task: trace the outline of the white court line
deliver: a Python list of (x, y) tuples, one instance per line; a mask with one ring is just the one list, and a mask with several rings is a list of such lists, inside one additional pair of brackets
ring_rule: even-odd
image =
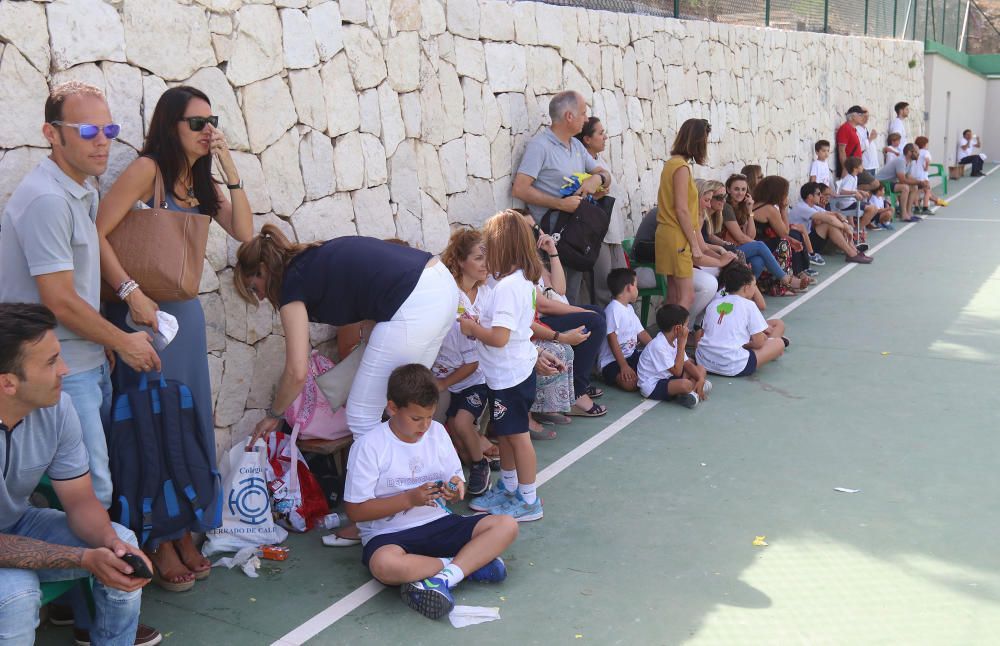
[[(386, 587), (373, 578), (364, 584), (272, 643), (271, 646), (300, 646), (381, 592)], [(644, 400), (613, 423), (548, 466), (537, 474), (536, 485), (540, 486), (553, 478), (610, 439), (658, 403), (654, 400)], [(780, 318), (793, 311), (857, 266), (856, 264), (847, 264), (831, 276), (775, 314), (775, 318)], [(904, 226), (870, 250), (870, 256), (875, 254), (910, 228), (922, 225), (911, 223)], [(955, 199), (976, 185), (982, 178), (978, 178), (949, 199)], [(994, 166), (986, 175), (992, 174), (999, 166)]]
[(936, 216), (925, 221), (938, 222), (971, 222), (1000, 223), (1000, 219), (974, 218), (959, 218), (943, 216)]

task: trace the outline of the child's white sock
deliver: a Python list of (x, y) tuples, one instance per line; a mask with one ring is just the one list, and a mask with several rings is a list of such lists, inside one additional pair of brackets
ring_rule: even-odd
[(452, 562), (453, 558), (444, 557), (443, 558), (439, 558), (439, 559), (442, 563), (443, 568), (447, 568)]
[(525, 502), (533, 505), (537, 498), (535, 483), (527, 484), (522, 483), (518, 485), (518, 490), (520, 495)]
[(465, 575), (461, 568), (452, 562), (445, 567), (435, 576), (440, 579), (444, 580), (447, 584), (449, 588), (453, 588), (465, 578)]
[(518, 485), (516, 469), (508, 471), (501, 468), (501, 476), (505, 489), (512, 492), (516, 490)]

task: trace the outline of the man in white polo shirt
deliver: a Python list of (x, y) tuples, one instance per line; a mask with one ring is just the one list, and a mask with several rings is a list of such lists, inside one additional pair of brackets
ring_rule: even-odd
[[(69, 396), (61, 392), (61, 383), (68, 370), (60, 354), (60, 345), (55, 333), (56, 319), (48, 309), (39, 304), (0, 303), (0, 467), (4, 476), (0, 486), (0, 644), (32, 644), (39, 619), (41, 582), (66, 581), (93, 575), (96, 580), (93, 588), (96, 616), (86, 643), (123, 646), (135, 643), (142, 589), (151, 579), (131, 576), (135, 571), (122, 557), (129, 553), (138, 556), (147, 569), (153, 567), (138, 547), (133, 531), (111, 522), (101, 502), (95, 497), (81, 428)], [(29, 497), (44, 475), (48, 475), (64, 511), (31, 507)]]

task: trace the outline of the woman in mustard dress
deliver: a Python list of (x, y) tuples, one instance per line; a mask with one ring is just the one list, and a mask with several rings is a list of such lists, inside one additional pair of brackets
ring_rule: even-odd
[(667, 303), (677, 304), (690, 310), (694, 300), (693, 268), (702, 255), (698, 232), (699, 209), (698, 204), (699, 197), (693, 179), (691, 163), (704, 164), (707, 157), (707, 142), (711, 127), (708, 121), (703, 119), (687, 119), (679, 129), (671, 150), (671, 158), (667, 161), (661, 174), (658, 196), (657, 226), (655, 236), (656, 272), (667, 277)]

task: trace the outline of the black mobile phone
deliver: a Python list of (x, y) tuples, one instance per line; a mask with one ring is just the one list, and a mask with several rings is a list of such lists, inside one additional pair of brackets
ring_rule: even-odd
[(130, 576), (133, 578), (138, 578), (151, 579), (153, 575), (143, 559), (134, 553), (128, 552), (121, 559), (133, 568), (133, 572)]

